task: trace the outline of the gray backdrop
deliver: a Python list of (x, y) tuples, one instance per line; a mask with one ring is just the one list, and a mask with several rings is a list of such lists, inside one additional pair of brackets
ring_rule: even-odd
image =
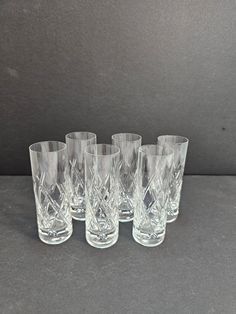
[(0, 5), (0, 111), (1, 144), (0, 157), (0, 174), (30, 174), (28, 147), (30, 143), (48, 139), (63, 140), (65, 133), (74, 130), (90, 130), (97, 133), (100, 142), (109, 141), (112, 133), (123, 131), (137, 132), (143, 135), (144, 143), (154, 142), (158, 134), (175, 133), (189, 137), (191, 141), (186, 172), (197, 174), (236, 174), (235, 134), (236, 130), (236, 1), (222, 0), (121, 0), (1, 0)]

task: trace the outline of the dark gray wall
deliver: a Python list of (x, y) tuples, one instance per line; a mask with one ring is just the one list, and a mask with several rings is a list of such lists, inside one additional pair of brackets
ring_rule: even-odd
[(0, 5), (0, 111), (0, 125), (1, 131), (0, 174), (29, 174), (28, 147), (30, 143), (42, 140), (51, 139), (63, 140), (64, 134), (72, 130), (90, 130), (97, 133), (100, 142), (109, 141), (111, 133), (122, 131), (133, 131), (142, 134), (145, 143), (153, 142), (158, 134), (169, 133), (183, 134), (191, 139), (187, 168), (187, 173), (208, 174), (236, 174), (236, 103), (236, 1), (222, 0), (122, 0), (1, 0)]

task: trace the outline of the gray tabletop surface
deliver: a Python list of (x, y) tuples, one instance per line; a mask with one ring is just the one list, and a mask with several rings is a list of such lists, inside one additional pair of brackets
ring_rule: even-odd
[(176, 222), (168, 225), (166, 240), (157, 248), (147, 248), (135, 243), (131, 235), (132, 223), (120, 224), (120, 235), (118, 243), (111, 248), (104, 250), (92, 248), (86, 243), (84, 235), (84, 223), (74, 222), (74, 233), (68, 241), (58, 246), (49, 246), (39, 241), (37, 234), (35, 207), (30, 177), (0, 177), (0, 313), (22, 313), (26, 314), (37, 313), (109, 313), (133, 313), (137, 314), (154, 313), (206, 314), (211, 313), (236, 313), (236, 176), (186, 176), (181, 203), (181, 214)]

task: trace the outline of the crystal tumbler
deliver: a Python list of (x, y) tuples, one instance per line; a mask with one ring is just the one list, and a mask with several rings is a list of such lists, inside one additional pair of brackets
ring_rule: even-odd
[(70, 211), (69, 196), (68, 162), (66, 144), (61, 142), (51, 141), (33, 143), (29, 148), (34, 192), (36, 207), (39, 238), (44, 242), (48, 244), (58, 244), (67, 240), (72, 235), (72, 220)]
[(164, 241), (166, 226), (166, 204), (168, 199), (169, 177), (170, 170), (173, 159), (173, 153), (171, 149), (163, 147), (159, 145), (144, 145), (139, 148), (138, 161), (138, 171), (136, 191), (136, 204), (134, 212), (133, 231), (133, 236), (135, 241), (145, 246), (152, 247), (160, 244)]
[(88, 132), (73, 132), (66, 135), (66, 141), (68, 154), (69, 164), (70, 177), (71, 187), (71, 196), (70, 200), (72, 217), (77, 220), (85, 220), (85, 212), (86, 208), (85, 203), (85, 170), (84, 151), (87, 146), (92, 144), (96, 144), (97, 139), (96, 138), (96, 134)]
[(118, 197), (119, 193), (118, 186), (118, 164), (120, 156), (120, 151), (118, 147), (111, 145), (103, 144), (89, 145), (85, 151), (85, 176), (86, 198), (86, 239), (89, 244), (97, 248), (106, 248), (112, 246), (118, 240), (119, 226)]
[(133, 220), (134, 210), (134, 193), (137, 177), (137, 170), (138, 150), (141, 145), (142, 139), (140, 135), (129, 133), (121, 133), (112, 135), (112, 144), (120, 148), (119, 177), (119, 186), (120, 190), (119, 199), (119, 218), (120, 222), (124, 222)]
[(170, 187), (170, 191), (169, 200), (167, 206), (167, 221), (168, 223), (172, 222), (176, 220), (179, 212), (179, 208), (183, 178), (184, 171), (186, 158), (189, 140), (185, 137), (172, 135), (163, 135), (158, 137), (158, 144), (169, 147), (173, 150), (174, 154), (173, 165), (171, 170)]

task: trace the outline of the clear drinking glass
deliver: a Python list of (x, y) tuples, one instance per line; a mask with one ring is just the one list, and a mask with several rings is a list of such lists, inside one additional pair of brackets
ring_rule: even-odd
[(136, 242), (148, 247), (156, 246), (162, 243), (165, 237), (166, 223), (166, 204), (168, 199), (169, 189), (169, 176), (173, 158), (173, 153), (171, 149), (163, 147), (159, 145), (144, 145), (139, 148), (138, 161), (138, 171), (136, 191), (136, 206), (134, 211), (133, 232), (133, 236)]
[(85, 212), (86, 208), (85, 203), (85, 166), (84, 153), (87, 146), (92, 144), (96, 144), (97, 141), (96, 134), (88, 132), (73, 132), (66, 135), (66, 141), (68, 154), (70, 175), (71, 183), (71, 196), (70, 200), (72, 217), (77, 220), (85, 220)]
[(52, 141), (33, 143), (29, 148), (32, 173), (33, 185), (36, 207), (39, 238), (44, 242), (48, 244), (58, 244), (67, 240), (72, 235), (72, 220), (70, 211), (69, 196), (68, 162), (66, 144), (61, 142)]
[(120, 222), (124, 222), (133, 220), (134, 210), (134, 192), (136, 184), (137, 176), (136, 177), (137, 172), (138, 150), (141, 145), (142, 138), (139, 134), (125, 133), (121, 133), (112, 135), (112, 144), (120, 148), (119, 178), (119, 186), (120, 190), (119, 199), (119, 218)]
[(118, 164), (120, 156), (120, 151), (118, 147), (112, 145), (102, 144), (88, 146), (85, 151), (85, 176), (86, 198), (86, 240), (91, 245), (98, 248), (106, 248), (112, 246), (118, 240), (119, 226), (118, 199), (119, 192), (118, 187)]
[(174, 155), (173, 161), (173, 165), (171, 170), (170, 187), (170, 191), (169, 200), (167, 206), (167, 221), (168, 223), (172, 222), (176, 220), (179, 212), (179, 208), (183, 178), (184, 171), (186, 158), (189, 140), (185, 137), (173, 135), (162, 135), (157, 138), (158, 144), (162, 145), (166, 147), (170, 147), (173, 151)]

